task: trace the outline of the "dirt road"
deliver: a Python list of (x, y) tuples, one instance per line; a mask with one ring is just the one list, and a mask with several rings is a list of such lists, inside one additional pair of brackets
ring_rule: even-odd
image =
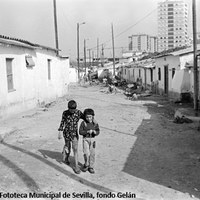
[[(173, 123), (174, 108), (164, 99), (157, 97), (134, 101), (127, 100), (122, 94), (107, 94), (100, 91), (104, 89), (98, 86), (81, 87), (73, 85), (70, 88), (69, 95), (54, 102), (44, 109), (33, 110), (16, 116), (10, 119), (2, 121), (0, 123), (2, 129), (10, 129), (11, 134), (0, 144), (0, 157), (1, 167), (0, 174), (1, 178), (0, 189), (0, 198), (4, 199), (8, 199), (9, 195), (16, 199), (16, 195), (22, 199), (41, 199), (46, 196), (49, 200), (52, 194), (57, 197), (53, 199), (135, 199), (158, 200), (179, 200), (200, 199), (200, 135), (196, 128), (195, 124), (177, 124)], [(101, 132), (97, 139), (95, 174), (83, 173), (79, 175), (74, 174), (72, 169), (73, 163), (73, 157), (71, 157), (72, 164), (68, 166), (62, 163), (61, 153), (64, 142), (57, 139), (57, 131), (61, 118), (62, 111), (67, 108), (67, 102), (71, 99), (75, 99), (80, 110), (90, 107), (94, 109), (96, 114), (96, 119), (99, 123)], [(80, 166), (83, 162), (82, 147), (81, 138), (80, 137), (79, 148), (79, 156)]]

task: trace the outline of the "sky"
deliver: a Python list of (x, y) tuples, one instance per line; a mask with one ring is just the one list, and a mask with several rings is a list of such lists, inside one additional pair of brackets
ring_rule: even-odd
[[(64, 56), (70, 56), (71, 60), (77, 58), (77, 23), (85, 22), (85, 24), (80, 25), (79, 33), (80, 37), (80, 57), (83, 57), (84, 47), (84, 38), (86, 41), (86, 48), (91, 50), (94, 56), (97, 54), (97, 39), (99, 42), (99, 52), (104, 45), (104, 54), (109, 57), (112, 57), (112, 31), (111, 27), (113, 23), (114, 43), (116, 56), (120, 56), (121, 52), (128, 49), (128, 36), (134, 34), (143, 33), (148, 34), (153, 36), (157, 36), (157, 10), (158, 2), (161, 2), (165, 0), (56, 0), (59, 43), (60, 54)], [(0, 9), (0, 34), (21, 39), (27, 40), (34, 43), (51, 47), (55, 47), (55, 34), (54, 23), (53, 0), (0, 0), (1, 4)], [(191, 27), (192, 17), (191, 13), (192, 7), (192, 0), (185, 0), (189, 7), (189, 35), (192, 35), (192, 25)], [(197, 24), (198, 32), (200, 29), (200, 15), (197, 11)], [(196, 10), (200, 10), (200, 0), (196, 0), (197, 5)], [(89, 56), (89, 51), (87, 51), (87, 56)]]

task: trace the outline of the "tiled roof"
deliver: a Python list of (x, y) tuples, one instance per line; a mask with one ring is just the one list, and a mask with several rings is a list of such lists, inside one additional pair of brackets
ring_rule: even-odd
[(56, 51), (58, 50), (55, 48), (53, 48), (37, 44), (29, 42), (29, 41), (21, 39), (10, 37), (4, 35), (0, 35), (0, 42), (13, 45), (18, 46), (20, 46), (30, 48), (42, 48), (51, 50)]

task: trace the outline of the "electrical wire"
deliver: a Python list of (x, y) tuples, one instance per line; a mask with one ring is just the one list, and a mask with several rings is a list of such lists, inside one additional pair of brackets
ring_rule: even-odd
[[(132, 28), (141, 22), (148, 17), (157, 10), (157, 8), (153, 10), (138, 21), (134, 24), (129, 27), (120, 33), (115, 36), (114, 35), (114, 39), (115, 39), (125, 33)], [(108, 40), (101, 44), (104, 45), (105, 45), (109, 42), (111, 42), (111, 39)], [(89, 49), (95, 49), (98, 47), (96, 46), (92, 48)]]

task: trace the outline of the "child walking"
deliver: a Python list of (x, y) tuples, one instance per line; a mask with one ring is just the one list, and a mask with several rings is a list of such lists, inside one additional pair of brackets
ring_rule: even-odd
[(72, 100), (68, 102), (68, 109), (64, 111), (62, 115), (62, 119), (60, 125), (58, 129), (59, 132), (58, 139), (61, 139), (61, 132), (59, 131), (63, 131), (63, 135), (65, 142), (65, 144), (63, 150), (63, 161), (67, 163), (68, 165), (70, 164), (69, 160), (69, 156), (71, 152), (71, 147), (72, 147), (74, 155), (75, 163), (75, 167), (73, 168), (74, 172), (78, 174), (81, 172), (79, 167), (78, 164), (78, 138), (79, 140), (78, 133), (78, 123), (80, 119), (84, 119), (84, 115), (83, 114), (80, 110), (76, 109), (77, 108), (77, 104), (76, 101)]
[(81, 124), (79, 130), (79, 134), (83, 136), (83, 145), (84, 161), (85, 161), (84, 165), (82, 169), (83, 172), (85, 172), (88, 170), (91, 174), (95, 173), (94, 168), (95, 161), (95, 157), (96, 139), (95, 138), (98, 134), (99, 136), (100, 131), (98, 123), (95, 121), (94, 120), (94, 110), (89, 108), (87, 109), (85, 109), (84, 112), (85, 121), (81, 122)]

